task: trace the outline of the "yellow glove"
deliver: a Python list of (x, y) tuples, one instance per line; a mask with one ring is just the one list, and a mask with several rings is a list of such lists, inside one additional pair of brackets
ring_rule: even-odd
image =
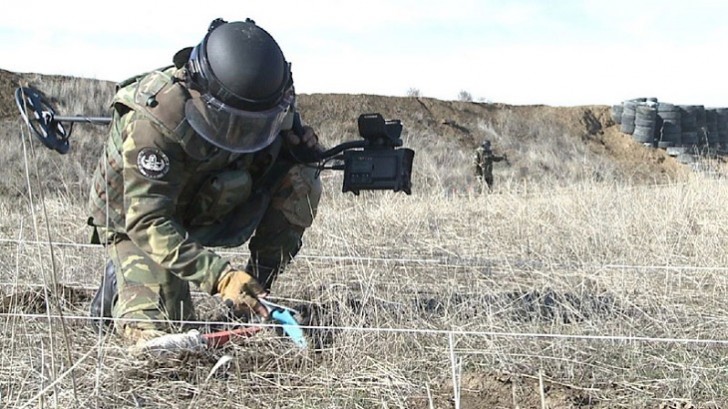
[(217, 289), (223, 300), (227, 305), (231, 306), (236, 315), (245, 314), (251, 311), (263, 317), (268, 318), (268, 310), (257, 300), (268, 295), (261, 285), (250, 275), (242, 270), (231, 269), (222, 275), (218, 281)]

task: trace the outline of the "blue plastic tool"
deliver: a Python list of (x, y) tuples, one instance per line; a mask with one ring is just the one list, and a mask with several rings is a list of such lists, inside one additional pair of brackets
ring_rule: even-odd
[(280, 324), (285, 334), (299, 347), (303, 349), (307, 348), (307, 341), (304, 335), (303, 331), (298, 322), (293, 315), (296, 311), (292, 309), (269, 301), (261, 298), (260, 301), (268, 310), (270, 316), (275, 323)]

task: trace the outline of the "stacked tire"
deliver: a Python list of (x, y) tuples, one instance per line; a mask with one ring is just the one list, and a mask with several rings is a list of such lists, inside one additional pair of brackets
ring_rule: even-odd
[(634, 100), (625, 100), (622, 105), (623, 106), (622, 113), (620, 120), (620, 130), (622, 133), (631, 134), (635, 131), (635, 124), (636, 108), (639, 102)]
[(635, 125), (634, 131), (632, 135), (635, 141), (651, 146), (655, 146), (655, 127), (657, 115), (657, 108), (655, 102), (646, 102), (636, 106)]
[(713, 108), (706, 108), (705, 110), (706, 124), (705, 128), (707, 133), (706, 135), (707, 139), (707, 145), (711, 148), (716, 148), (719, 142), (718, 127), (718, 121), (717, 110)]
[(718, 139), (719, 148), (724, 151), (728, 150), (728, 108), (716, 108), (717, 125)]
[(681, 115), (681, 135), (682, 145), (686, 147), (691, 148), (698, 146), (699, 142), (698, 133), (698, 111), (703, 107), (695, 105), (680, 105)]
[(695, 105), (696, 109), (696, 122), (698, 141), (698, 147), (701, 148), (707, 146), (708, 142), (707, 137), (707, 128), (706, 111), (704, 105)]
[(659, 103), (657, 110), (657, 114), (662, 120), (662, 126), (661, 137), (658, 143), (658, 147), (663, 148), (683, 145), (681, 135), (682, 131), (681, 124), (681, 112), (679, 107), (673, 104), (665, 103)]
[(620, 104), (611, 106), (611, 117), (622, 133), (629, 134), (639, 143), (664, 149), (672, 147), (681, 148), (681, 151), (697, 153), (702, 150), (728, 152), (728, 107), (720, 108), (706, 108), (702, 105), (679, 105), (668, 103), (658, 103), (657, 98), (637, 98), (624, 101)]
[(620, 125), (621, 123), (623, 111), (623, 106), (624, 105), (621, 104), (617, 105), (613, 105), (611, 108), (611, 118), (614, 123)]

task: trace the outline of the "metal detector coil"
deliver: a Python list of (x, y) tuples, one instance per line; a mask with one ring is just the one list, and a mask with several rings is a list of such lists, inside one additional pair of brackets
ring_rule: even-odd
[[(48, 148), (56, 151), (61, 154), (66, 154), (70, 149), (69, 138), (71, 134), (73, 124), (77, 122), (83, 122), (95, 124), (109, 124), (112, 118), (106, 117), (97, 117), (75, 116), (69, 117), (57, 116), (54, 108), (44, 97), (39, 91), (28, 87), (20, 87), (15, 90), (15, 98), (16, 104), (24, 121), (36, 137), (39, 140)], [(63, 123), (65, 122), (70, 124), (67, 130)]]

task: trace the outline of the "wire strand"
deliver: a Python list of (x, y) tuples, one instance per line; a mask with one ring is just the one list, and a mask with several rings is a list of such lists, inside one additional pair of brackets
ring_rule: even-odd
[[(533, 259), (483, 258), (451, 257), (432, 258), (404, 257), (345, 256), (308, 254), (299, 253), (295, 259), (312, 260), (397, 263), (406, 264), (430, 264), (451, 267), (467, 267), (480, 268), (493, 267), (495, 263), (502, 263), (512, 267), (521, 264), (531, 263), (535, 265), (557, 267), (605, 269), (629, 269), (653, 271), (680, 270), (728, 272), (728, 267), (716, 266), (670, 265), (646, 265), (619, 263), (610, 264), (586, 263), (547, 263)], [(7, 238), (0, 238), (0, 244), (54, 245), (60, 247), (95, 248), (103, 248), (103, 245), (69, 242), (45, 242)], [(248, 251), (218, 250), (217, 253), (222, 255), (243, 256), (249, 256)]]
[[(302, 329), (375, 333), (414, 334), (423, 335), (495, 337), (506, 338), (525, 338), (575, 340), (610, 341), (657, 343), (677, 343), (711, 345), (728, 345), (728, 339), (692, 338), (666, 337), (656, 337), (633, 335), (604, 335), (549, 333), (529, 332), (491, 331), (479, 331), (455, 329), (436, 329), (389, 327), (365, 327), (326, 325), (300, 325)], [(104, 320), (120, 323), (132, 323), (136, 322), (199, 326), (206, 325), (224, 325), (232, 327), (247, 327), (254, 326), (268, 328), (282, 327), (280, 324), (270, 323), (251, 323), (220, 321), (176, 321), (149, 319), (109, 318)], [(0, 317), (18, 317), (32, 319), (48, 318), (46, 314), (13, 313), (0, 313)], [(64, 319), (85, 321), (100, 320), (95, 317), (72, 315), (64, 315)], [(51, 318), (61, 318), (56, 315), (51, 315)]]

